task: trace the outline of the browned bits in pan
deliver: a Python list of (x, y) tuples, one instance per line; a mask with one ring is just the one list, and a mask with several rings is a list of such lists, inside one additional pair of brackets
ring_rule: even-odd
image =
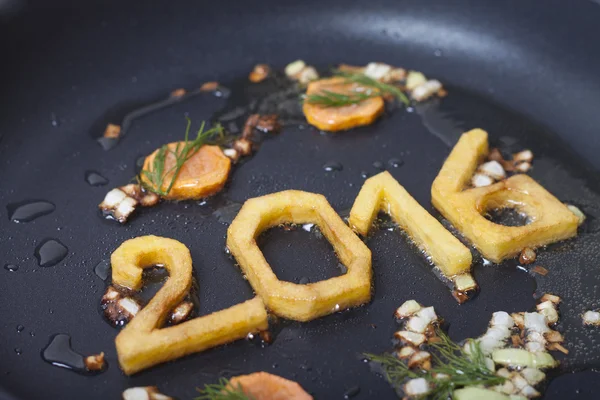
[(87, 356), (84, 361), (86, 369), (89, 371), (99, 371), (103, 369), (105, 364), (104, 355), (103, 351), (99, 354)]
[(103, 135), (104, 138), (110, 138), (114, 139), (119, 138), (121, 131), (121, 127), (118, 125), (112, 124), (108, 124)]
[(173, 90), (170, 94), (170, 96), (174, 98), (178, 98), (182, 97), (186, 94), (186, 90), (182, 88), (177, 88), (179, 89)]
[(260, 333), (259, 334), (262, 341), (268, 344), (270, 344), (274, 341), (273, 340), (272, 334), (268, 331), (260, 331)]
[(530, 270), (533, 272), (542, 276), (546, 276), (547, 275), (549, 271), (545, 268), (541, 266), (535, 266)]
[(200, 91), (206, 92), (209, 92), (217, 90), (219, 83), (215, 81), (208, 81), (210, 82), (206, 82), (200, 86)]
[(281, 128), (281, 126), (278, 120), (278, 116), (274, 114), (267, 115), (260, 115), (256, 124), (255, 128), (263, 132), (268, 133), (278, 133)]
[(254, 68), (249, 75), (249, 80), (254, 83), (257, 83), (262, 81), (268, 77), (271, 71), (269, 66), (265, 64), (257, 64)]
[(521, 252), (519, 258), (520, 263), (525, 264), (530, 264), (534, 262), (536, 258), (536, 254), (534, 250), (533, 249), (529, 247), (525, 247)]

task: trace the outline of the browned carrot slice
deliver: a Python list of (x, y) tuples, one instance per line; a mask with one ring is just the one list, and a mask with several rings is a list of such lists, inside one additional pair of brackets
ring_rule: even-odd
[[(223, 188), (227, 180), (231, 166), (231, 162), (229, 158), (224, 155), (220, 147), (208, 145), (204, 145), (184, 163), (177, 176), (170, 192), (164, 198), (173, 200), (196, 199), (207, 197), (215, 194)], [(164, 171), (171, 171), (164, 175), (162, 190), (166, 191), (173, 178), (174, 171), (172, 169), (176, 163), (176, 159), (172, 152), (168, 152), (165, 160)], [(158, 149), (145, 159), (143, 168), (147, 171), (150, 170)], [(170, 150), (175, 151), (177, 142), (167, 144)], [(142, 173), (142, 181), (147, 184), (150, 184), (147, 178)], [(179, 142), (181, 148), (186, 142)]]
[(235, 388), (240, 387), (246, 395), (251, 396), (256, 400), (312, 400), (313, 397), (306, 393), (302, 387), (297, 383), (278, 376), (263, 372), (258, 372), (247, 375), (243, 375), (235, 377), (230, 380), (230, 387)]
[[(305, 102), (303, 106), (303, 111), (309, 123), (319, 129), (327, 131), (337, 131), (350, 129), (354, 127), (371, 124), (384, 112), (384, 99), (379, 96), (367, 99), (359, 103), (341, 107), (326, 107)], [(342, 94), (352, 94), (361, 86), (354, 83), (346, 83), (344, 79), (339, 77), (335, 77), (311, 82), (308, 86), (306, 95), (322, 93), (324, 90)]]

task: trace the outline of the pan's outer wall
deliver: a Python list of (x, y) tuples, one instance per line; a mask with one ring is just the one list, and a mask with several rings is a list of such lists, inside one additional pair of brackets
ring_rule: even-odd
[[(278, 68), (298, 57), (324, 65), (343, 61), (356, 64), (379, 60), (410, 67), (488, 97), (550, 127), (570, 144), (573, 150), (588, 162), (590, 172), (600, 168), (600, 137), (597, 133), (600, 117), (597, 107), (600, 102), (600, 56), (596, 43), (600, 33), (600, 5), (584, 1), (566, 3), (560, 0), (532, 1), (383, 1), (304, 1), (295, 6), (281, 1), (241, 2), (154, 1), (38, 1), (30, 1), (13, 16), (0, 15), (0, 89), (0, 177), (19, 175), (15, 165), (3, 165), (6, 156), (21, 153), (45, 159), (47, 149), (68, 148), (71, 135), (85, 135), (92, 122), (119, 99), (150, 97), (168, 88), (188, 87), (204, 80), (224, 80), (245, 74), (255, 63), (267, 61)], [(7, 223), (4, 206), (6, 200), (20, 195), (12, 183), (0, 180), (1, 226)], [(7, 375), (1, 378), (17, 394), (38, 392), (34, 375), (26, 382), (15, 382)], [(59, 138), (47, 129), (53, 114), (68, 117), (67, 128)], [(88, 379), (97, 394), (112, 384), (105, 375)], [(83, 280), (65, 285), (65, 290), (87, 290), (89, 283)], [(80, 336), (76, 347), (88, 351), (98, 350)], [(2, 298), (4, 311), (11, 305), (18, 314), (18, 300)], [(3, 358), (14, 350), (10, 340), (0, 348)], [(167, 371), (168, 366), (160, 371), (175, 381), (176, 371)], [(51, 369), (39, 359), (39, 375)], [(570, 383), (583, 386), (590, 384), (590, 377)], [(195, 367), (190, 359), (181, 362), (182, 369)], [(39, 313), (48, 313), (48, 305), (40, 302)], [(80, 313), (78, 303), (64, 305)], [(55, 383), (68, 391), (68, 380)], [(158, 375), (154, 374), (145, 384), (154, 384)], [(24, 319), (35, 321), (36, 315), (26, 315)], [(132, 76), (142, 84), (131, 85)], [(40, 348), (31, 348), (24, 351), (37, 352)]]

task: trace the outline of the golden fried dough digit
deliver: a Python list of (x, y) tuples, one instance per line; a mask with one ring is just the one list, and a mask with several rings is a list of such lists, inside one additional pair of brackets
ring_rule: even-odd
[(379, 211), (385, 212), (413, 239), (417, 246), (427, 253), (444, 274), (449, 277), (469, 271), (472, 260), (471, 252), (460, 241), (444, 228), (438, 220), (432, 216), (394, 179), (388, 171), (381, 173), (366, 180), (351, 210), (349, 221), (351, 227), (365, 237), (368, 233)]
[[(475, 129), (462, 135), (433, 183), (431, 191), (433, 205), (488, 259), (495, 262), (518, 255), (525, 246), (533, 248), (572, 237), (577, 234), (578, 219), (568, 208), (529, 176), (517, 175), (489, 186), (463, 190), (479, 163), (488, 155), (488, 140), (487, 133), (480, 129)], [(483, 215), (489, 210), (504, 207), (515, 208), (528, 215), (531, 222), (524, 226), (503, 226), (487, 220)]]
[[(371, 292), (371, 252), (366, 246), (345, 224), (322, 195), (293, 190), (289, 190), (247, 200), (228, 230), (227, 245), (254, 289), (273, 313), (282, 317), (300, 321), (308, 321), (334, 312), (338, 310), (360, 305), (370, 300)], [(332, 245), (340, 261), (349, 269), (345, 275), (306, 285), (301, 285), (278, 280), (255, 241), (258, 235), (267, 229), (284, 223), (312, 223), (317, 225)]]
[(151, 366), (245, 337), (248, 333), (266, 329), (268, 325), (266, 311), (262, 300), (258, 297), (206, 316), (193, 319), (178, 325), (160, 329), (160, 327), (171, 310), (183, 299), (190, 288), (192, 276), (192, 260), (188, 248), (176, 240), (154, 236), (144, 236), (126, 241), (112, 254), (111, 258), (113, 283), (136, 290), (142, 286), (142, 269), (162, 263), (169, 273), (169, 278), (154, 297), (117, 336), (116, 345), (120, 366), (126, 374), (132, 374)]

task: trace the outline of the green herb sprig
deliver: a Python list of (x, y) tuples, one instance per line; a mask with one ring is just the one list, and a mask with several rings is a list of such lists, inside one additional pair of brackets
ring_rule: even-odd
[[(187, 124), (183, 143), (179, 142), (177, 144), (175, 150), (171, 150), (167, 144), (163, 145), (158, 151), (149, 169), (143, 169), (141, 172), (146, 179), (141, 181), (145, 189), (153, 192), (161, 196), (165, 196), (169, 194), (182, 167), (202, 146), (220, 138), (222, 139), (224, 135), (224, 131), (220, 123), (210, 129), (205, 131), (205, 122), (202, 123), (195, 139), (190, 141), (189, 136), (191, 125), (191, 120), (187, 118)], [(166, 159), (169, 153), (173, 154), (175, 158), (175, 165), (169, 169), (165, 171), (165, 165)], [(166, 183), (167, 176), (172, 173), (171, 181)], [(165, 185), (166, 189), (162, 190)]]
[(340, 107), (357, 104), (367, 99), (379, 96), (379, 92), (355, 92), (351, 94), (343, 94), (334, 92), (327, 90), (322, 90), (321, 92), (307, 95), (304, 100), (307, 103), (324, 107)]
[(396, 98), (406, 106), (410, 106), (410, 101), (406, 95), (400, 88), (394, 85), (384, 83), (360, 73), (350, 72), (346, 71), (334, 70), (334, 75), (342, 77), (349, 83), (356, 83), (366, 87), (376, 89), (379, 93), (379, 95), (384, 94), (388, 94), (393, 96)]
[(193, 400), (256, 400), (252, 396), (245, 394), (240, 385), (233, 387), (228, 379), (224, 378), (220, 378), (218, 383), (205, 385), (203, 389), (198, 389), (200, 395)]
[[(451, 397), (455, 389), (477, 385), (492, 386), (504, 383), (505, 378), (496, 375), (485, 365), (485, 357), (478, 342), (470, 340), (468, 353), (462, 348), (451, 340), (443, 331), (438, 330), (437, 334), (440, 339), (439, 342), (429, 344), (433, 361), (433, 368), (428, 371), (417, 369), (410, 369), (407, 364), (391, 354), (378, 355), (364, 354), (368, 360), (379, 364), (387, 381), (398, 389), (407, 379), (424, 378), (429, 382), (431, 390), (424, 398), (439, 400), (445, 400)], [(445, 374), (447, 378), (435, 378), (439, 374)]]

